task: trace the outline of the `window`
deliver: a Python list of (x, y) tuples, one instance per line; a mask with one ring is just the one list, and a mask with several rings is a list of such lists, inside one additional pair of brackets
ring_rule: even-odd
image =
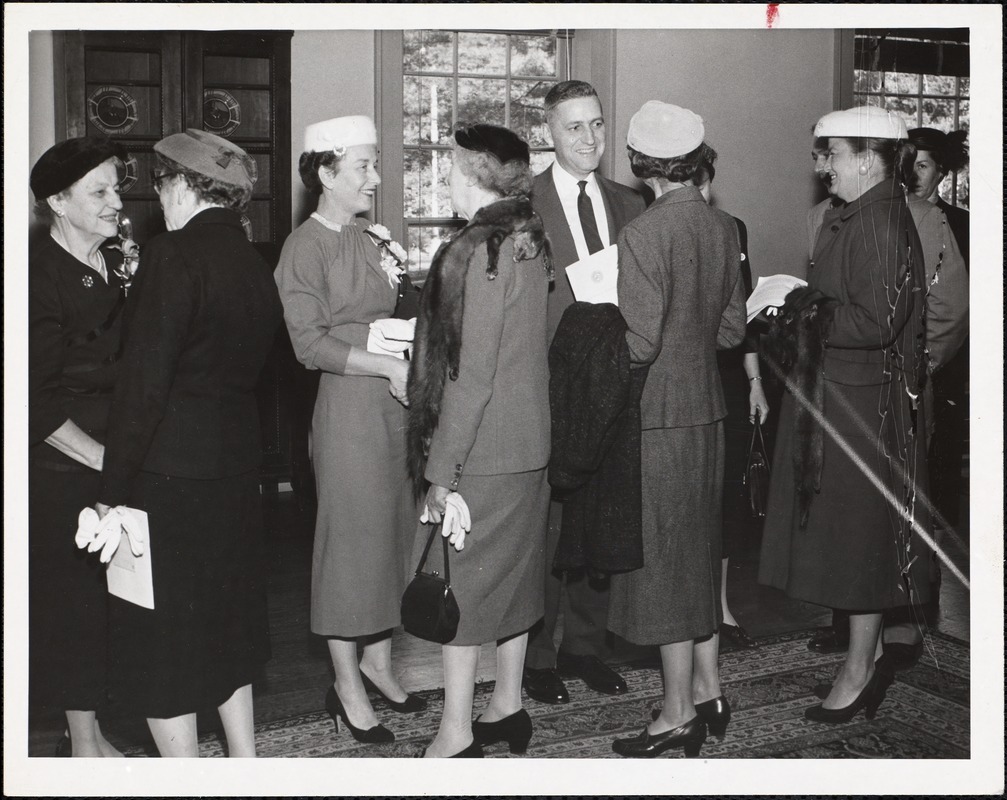
[[(401, 150), (401, 229), (409, 254), (409, 271), (414, 277), (423, 278), (440, 243), (463, 223), (453, 214), (448, 189), (453, 131), (459, 123), (490, 123), (511, 128), (531, 145), (533, 169), (536, 173), (547, 167), (553, 159), (542, 103), (551, 86), (568, 76), (568, 34), (555, 31), (523, 31), (409, 30), (401, 32), (401, 94), (389, 105), (382, 99), (382, 108), (393, 114), (396, 101), (402, 118), (401, 128), (383, 123), (383, 130), (402, 130), (397, 148), (385, 138), (382, 152), (383, 178), (399, 164), (396, 150)], [(382, 205), (383, 214), (390, 216), (393, 189)], [(383, 82), (383, 90), (398, 94), (393, 84)]]
[[(856, 104), (876, 105), (901, 114), (910, 127), (932, 127), (946, 132), (969, 129), (970, 98), (969, 93), (968, 30), (857, 31), (855, 41), (855, 65), (854, 76), (854, 100)], [(940, 196), (949, 203), (969, 207), (969, 170), (967, 166), (957, 173), (949, 173), (939, 188)]]

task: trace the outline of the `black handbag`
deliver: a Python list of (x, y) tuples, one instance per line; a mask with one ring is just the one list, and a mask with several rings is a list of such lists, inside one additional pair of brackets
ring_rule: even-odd
[(749, 510), (753, 518), (760, 519), (766, 516), (770, 470), (768, 458), (762, 432), (759, 411), (756, 410), (752, 436), (749, 449), (743, 480), (748, 493)]
[(455, 639), (460, 615), (460, 611), (450, 586), (449, 547), (447, 537), (442, 537), (444, 552), (444, 578), (440, 577), (436, 571), (428, 573), (422, 571), (434, 538), (440, 533), (441, 525), (435, 525), (432, 529), (414, 576), (402, 596), (400, 610), (403, 627), (409, 633), (424, 640), (445, 644)]

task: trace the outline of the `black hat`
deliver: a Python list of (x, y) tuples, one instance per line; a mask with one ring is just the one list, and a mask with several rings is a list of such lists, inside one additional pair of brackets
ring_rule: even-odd
[(455, 139), (458, 145), (467, 150), (489, 153), (503, 164), (517, 158), (526, 164), (530, 164), (530, 152), (528, 144), (512, 131), (503, 127), (486, 124), (476, 124), (460, 128), (455, 133)]
[(968, 157), (968, 150), (964, 143), (968, 132), (959, 130), (946, 133), (938, 129), (927, 127), (921, 127), (909, 130), (909, 140), (918, 150), (932, 152), (942, 171), (955, 172), (964, 166)]
[(35, 164), (30, 175), (30, 187), (36, 199), (41, 200), (65, 190), (93, 169), (110, 158), (116, 157), (125, 162), (128, 157), (126, 150), (114, 140), (104, 137), (78, 137), (59, 142), (44, 153)]

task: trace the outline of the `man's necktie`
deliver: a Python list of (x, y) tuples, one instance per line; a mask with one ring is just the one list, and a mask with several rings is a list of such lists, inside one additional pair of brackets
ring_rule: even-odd
[(589, 253), (593, 254), (603, 248), (594, 213), (592, 200), (586, 193), (587, 182), (582, 180), (577, 183), (580, 190), (577, 201), (578, 212), (582, 228)]

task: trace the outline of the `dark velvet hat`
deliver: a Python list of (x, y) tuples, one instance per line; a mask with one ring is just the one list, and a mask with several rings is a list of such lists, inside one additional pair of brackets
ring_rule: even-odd
[(71, 186), (94, 168), (113, 157), (125, 162), (129, 156), (121, 144), (107, 137), (77, 137), (57, 143), (42, 155), (32, 169), (30, 176), (30, 187), (37, 201), (57, 194)]
[(486, 124), (476, 124), (458, 129), (455, 133), (455, 140), (460, 147), (472, 151), (489, 153), (503, 164), (517, 158), (526, 164), (530, 164), (530, 152), (528, 144), (516, 134), (507, 128)]
[(909, 131), (909, 140), (918, 150), (932, 152), (943, 171), (957, 171), (965, 165), (968, 157), (968, 150), (964, 143), (968, 133), (964, 131), (954, 131), (947, 133), (938, 129), (926, 127), (919, 127)]

